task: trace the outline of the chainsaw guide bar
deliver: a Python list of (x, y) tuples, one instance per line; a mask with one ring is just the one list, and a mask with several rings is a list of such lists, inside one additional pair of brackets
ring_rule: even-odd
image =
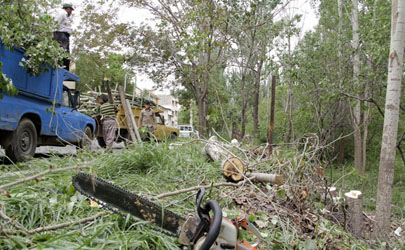
[(75, 189), (88, 198), (97, 203), (104, 208), (122, 216), (127, 217), (121, 211), (128, 213), (137, 218), (132, 221), (138, 222), (140, 221), (149, 222), (154, 225), (146, 225), (150, 229), (173, 237), (177, 237), (185, 221), (184, 218), (140, 196), (130, 192), (116, 185), (106, 181), (93, 175), (81, 172), (72, 177), (72, 182)]

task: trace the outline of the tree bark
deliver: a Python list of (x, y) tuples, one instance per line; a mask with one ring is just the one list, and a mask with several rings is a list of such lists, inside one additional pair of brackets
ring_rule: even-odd
[[(339, 20), (338, 24), (339, 38), (339, 51), (338, 53), (339, 57), (338, 61), (339, 67), (339, 72), (338, 74), (339, 78), (343, 79), (342, 75), (343, 71), (342, 69), (343, 67), (343, 63), (341, 59), (343, 50), (342, 42), (341, 41), (341, 37), (343, 33), (343, 5), (342, 0), (337, 0), (338, 6), (338, 10)], [(343, 139), (340, 139), (338, 143), (338, 153), (339, 155), (338, 160), (340, 164), (344, 164), (344, 155), (345, 143)], [(339, 103), (338, 109), (339, 114), (343, 114), (344, 106), (344, 102), (343, 98), (340, 98)], [(344, 134), (344, 123), (345, 119), (341, 119), (339, 124), (340, 134)], [(340, 89), (342, 89), (342, 82), (340, 82), (340, 86), (339, 84)]]
[(258, 135), (259, 129), (259, 119), (258, 115), (259, 111), (259, 104), (260, 90), (260, 86), (261, 72), (264, 61), (263, 56), (259, 61), (255, 74), (254, 93), (253, 112), (253, 124), (254, 130), (253, 132), (255, 137), (259, 136)]
[[(362, 144), (361, 123), (362, 125), (361, 118), (361, 102), (362, 101), (358, 100), (353, 110), (352, 123), (354, 131), (354, 150), (355, 166), (359, 171), (361, 175), (364, 175), (364, 171), (362, 161)], [(358, 11), (358, 0), (352, 0), (352, 33), (353, 37), (352, 46), (354, 51), (353, 66), (353, 76), (354, 84), (355, 88), (359, 86), (360, 64), (359, 34)]]
[(246, 84), (246, 74), (244, 74), (242, 75), (241, 88), (241, 96), (242, 100), (241, 111), (241, 127), (240, 140), (244, 138), (245, 134), (246, 122), (246, 107), (247, 105), (245, 88)]
[(197, 99), (198, 101), (197, 106), (198, 104), (198, 112), (199, 124), (198, 131), (199, 129), (199, 134), (203, 136), (203, 135), (207, 135), (207, 131), (208, 125), (206, 117), (207, 117), (207, 109), (206, 96), (201, 93), (200, 94)]
[(391, 38), (390, 55), (388, 61), (388, 74), (383, 133), (380, 157), (377, 197), (375, 232), (378, 238), (387, 240), (390, 230), (390, 225), (392, 197), (392, 188), (394, 179), (394, 175), (397, 139), (401, 90), (401, 85), (403, 69), (403, 60), (405, 44), (405, 1), (392, 0), (392, 7)]
[[(366, 110), (364, 111), (363, 128), (363, 142), (362, 151), (363, 149), (362, 158), (362, 169), (366, 170), (367, 162), (367, 146), (368, 128), (369, 122), (371, 118), (370, 111), (371, 107), (371, 103), (370, 102), (366, 102), (366, 106), (367, 106)], [(364, 98), (368, 99), (373, 98), (369, 96), (373, 93), (370, 90), (370, 83), (371, 77), (370, 80), (366, 81), (365, 85)], [(375, 0), (374, 3), (373, 8), (373, 12), (372, 27), (374, 28), (375, 24), (376, 14), (377, 0)], [(368, 63), (370, 72), (375, 72), (370, 69), (374, 68), (372, 66), (371, 60), (368, 60)], [(374, 81), (375, 83), (375, 79), (373, 79)]]
[[(291, 79), (288, 82), (287, 98), (286, 103), (286, 114), (288, 122), (288, 128), (286, 136), (286, 143), (291, 143), (289, 142), (294, 141), (294, 133), (292, 116), (293, 96), (293, 85)], [(289, 34), (288, 39), (288, 57), (291, 58), (291, 37)], [(288, 65), (289, 68), (291, 68), (291, 65)]]

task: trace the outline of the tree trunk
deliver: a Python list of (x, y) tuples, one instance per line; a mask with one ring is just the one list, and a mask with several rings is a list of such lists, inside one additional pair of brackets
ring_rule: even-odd
[(399, 109), (401, 93), (401, 86), (403, 67), (402, 69), (405, 44), (405, 1), (392, 0), (392, 7), (391, 40), (390, 55), (388, 61), (388, 74), (386, 98), (382, 144), (380, 156), (379, 173), (376, 210), (376, 217), (375, 232), (377, 237), (381, 239), (388, 239), (388, 235), (390, 231), (390, 224), (392, 196), (392, 188), (394, 179), (394, 175), (397, 138), (399, 118)]
[[(338, 6), (338, 10), (339, 20), (338, 24), (339, 38), (342, 36), (343, 30), (343, 5), (342, 0), (337, 0)], [(344, 154), (345, 144), (344, 139), (340, 139), (338, 143), (338, 155), (339, 153), (338, 160), (341, 165), (342, 164), (344, 163)], [(339, 78), (343, 79), (342, 74), (343, 71), (342, 68), (344, 62), (340, 59), (342, 56), (342, 43), (340, 39), (339, 40), (339, 49), (338, 53), (339, 57), (338, 61), (339, 67), (339, 73), (338, 71)], [(338, 112), (340, 114), (344, 114), (344, 101), (341, 97), (339, 101)], [(346, 119), (342, 118), (339, 125), (340, 134), (344, 135), (344, 124), (345, 120)], [(340, 80), (340, 84), (339, 86), (341, 90), (342, 88), (342, 83)]]
[[(208, 124), (207, 120), (208, 108), (207, 99), (207, 95), (208, 91), (202, 87), (198, 87), (196, 88), (196, 92), (198, 111), (198, 121), (199, 127), (198, 125), (199, 136), (203, 136), (207, 135)], [(206, 89), (209, 86), (205, 86)]]
[(198, 98), (198, 110), (199, 126), (198, 130), (200, 135), (202, 136), (207, 135), (207, 129), (208, 125), (206, 117), (207, 117), (207, 111), (206, 96), (200, 96), (202, 97)]
[(261, 72), (264, 61), (263, 56), (259, 61), (256, 71), (255, 75), (254, 94), (253, 113), (253, 120), (254, 130), (253, 132), (255, 137), (257, 137), (259, 133), (259, 119), (258, 115), (259, 111), (259, 104), (260, 90), (260, 86)]
[[(286, 105), (286, 114), (288, 122), (288, 130), (286, 136), (286, 143), (291, 143), (289, 142), (294, 141), (294, 133), (292, 117), (293, 96), (293, 86), (292, 81), (290, 78), (288, 81), (288, 87)], [(288, 39), (288, 57), (291, 58), (291, 37), (289, 34)], [(291, 65), (288, 65), (289, 68), (291, 68)]]
[(193, 101), (191, 101), (190, 104), (190, 116), (189, 123), (192, 127), (193, 125)]
[[(358, 0), (352, 0), (352, 31), (353, 37), (352, 46), (354, 50), (353, 67), (353, 74), (354, 86), (357, 87), (359, 86), (360, 62), (359, 34), (358, 11)], [(356, 104), (353, 111), (352, 122), (353, 127), (354, 131), (354, 150), (355, 166), (359, 171), (361, 175), (364, 175), (364, 171), (362, 161), (362, 148), (361, 119), (361, 101), (359, 100)]]
[[(368, 128), (369, 122), (371, 118), (370, 115), (371, 103), (367, 101), (366, 106), (366, 110), (364, 111), (363, 128), (363, 155), (362, 165), (363, 163), (362, 169), (366, 170), (367, 162), (367, 146)], [(364, 98), (369, 99), (371, 91), (370, 90), (370, 83), (371, 77), (370, 80), (365, 83), (365, 85)], [(373, 12), (372, 27), (374, 28), (375, 24), (376, 14), (377, 0), (374, 1)], [(371, 60), (368, 60), (369, 69), (370, 73), (375, 71), (372, 71), (372, 65)]]
[(241, 96), (242, 100), (241, 111), (241, 127), (240, 140), (244, 138), (245, 134), (246, 120), (246, 107), (247, 105), (245, 89), (246, 83), (246, 74), (244, 74), (242, 75), (241, 86)]

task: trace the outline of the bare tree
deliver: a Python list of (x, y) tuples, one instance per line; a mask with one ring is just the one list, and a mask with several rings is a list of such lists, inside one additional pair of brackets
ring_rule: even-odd
[(381, 239), (387, 239), (390, 228), (391, 209), (392, 197), (392, 188), (394, 179), (394, 175), (397, 140), (400, 107), (401, 85), (403, 70), (403, 60), (405, 44), (405, 1), (392, 0), (391, 40), (390, 53), (388, 61), (388, 74), (383, 133), (382, 144), (380, 156), (379, 173), (377, 197), (375, 232), (377, 237)]

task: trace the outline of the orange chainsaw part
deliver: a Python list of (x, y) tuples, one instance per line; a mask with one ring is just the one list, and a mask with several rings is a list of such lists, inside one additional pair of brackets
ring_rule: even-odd
[[(256, 236), (261, 239), (262, 237), (255, 227), (251, 224), (247, 218), (242, 218), (238, 217), (231, 220), (233, 224), (237, 229), (241, 228)], [(246, 249), (253, 250), (257, 250), (257, 247), (258, 243), (252, 245), (246, 241), (242, 240), (244, 241), (237, 241), (237, 243), (236, 250), (248, 250)]]

